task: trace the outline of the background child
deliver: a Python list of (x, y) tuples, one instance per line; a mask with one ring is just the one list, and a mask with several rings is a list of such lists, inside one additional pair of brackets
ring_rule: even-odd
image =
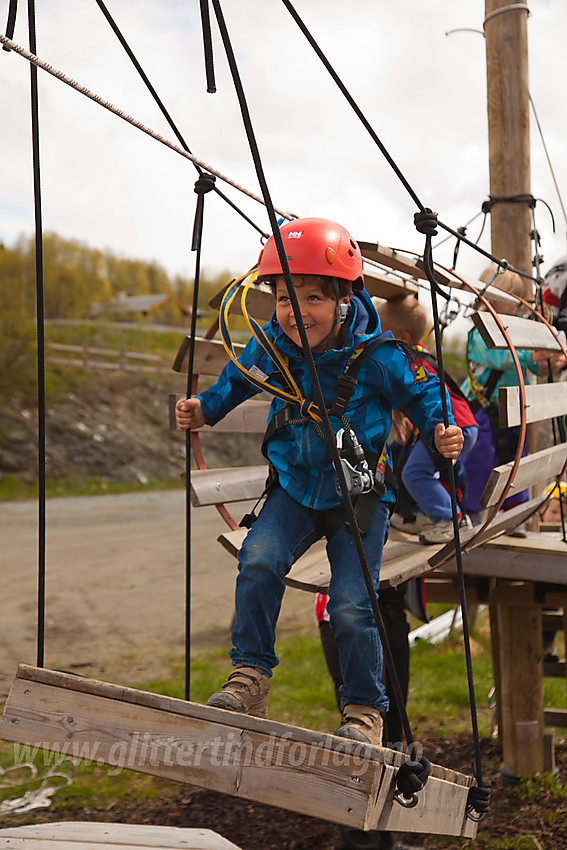
[[(283, 581), (293, 562), (321, 537), (326, 535), (331, 574), (328, 609), (335, 634), (343, 680), (340, 692), (342, 722), (335, 734), (378, 745), (383, 737), (381, 713), (389, 706), (382, 680), (382, 650), (353, 537), (345, 526), (344, 508), (320, 426), (303, 414), (309, 404), (289, 404), (274, 396), (269, 413), (266, 453), (277, 479), (241, 547), (235, 597), (235, 616), (230, 654), (235, 670), (207, 703), (218, 707), (266, 717), (271, 674), (278, 661), (275, 652), (275, 630), (285, 586)], [(332, 430), (355, 434), (374, 473), (390, 430), (392, 404), (403, 408), (422, 433), (424, 439), (446, 457), (457, 458), (463, 443), (461, 431), (451, 420), (447, 428), (443, 424), (438, 381), (416, 379), (405, 354), (388, 338), (383, 342), (378, 316), (364, 288), (361, 250), (344, 227), (322, 219), (302, 219), (283, 224), (281, 234), (305, 329), (326, 404), (330, 408), (337, 400), (337, 381), (356, 355), (380, 338), (381, 342), (360, 361), (357, 382), (342, 417), (331, 417)], [(263, 330), (286, 363), (306, 402), (313, 402), (313, 388), (295, 315), (292, 309), (273, 236), (260, 254), (258, 276), (272, 286), (276, 296), (276, 311)], [(185, 429), (216, 423), (241, 402), (259, 392), (231, 360), (215, 384), (196, 397), (176, 403), (178, 427)], [(382, 549), (387, 536), (393, 493), (387, 485), (385, 494), (373, 488), (357, 497), (355, 509), (362, 505), (366, 516), (363, 543), (374, 588), (378, 588)], [(239, 357), (241, 366), (267, 378), (275, 369), (265, 349), (253, 338)]]
[[(401, 472), (401, 481), (420, 510), (413, 521), (395, 514), (392, 518), (392, 525), (408, 533), (419, 533), (421, 543), (441, 543), (453, 539), (452, 507), (450, 494), (442, 482), (438, 459), (430, 452), (423, 440), (417, 440), (409, 452)], [(436, 375), (436, 361), (421, 342), (425, 334), (427, 322), (424, 310), (413, 295), (395, 297), (381, 305), (378, 310), (383, 331), (390, 330), (395, 337), (413, 346), (417, 356), (417, 365), (431, 375)], [(464, 441), (461, 457), (472, 449), (477, 439), (478, 427), (468, 403), (454, 382), (446, 376), (453, 415), (456, 423), (462, 430)], [(403, 443), (411, 439), (404, 421), (394, 417), (397, 441)], [(462, 525), (471, 525), (467, 517), (461, 517)]]
[[(501, 386), (517, 386), (518, 378), (511, 353), (507, 350), (488, 349), (478, 330), (474, 328), (468, 332), (467, 345), (467, 358), (469, 362), (469, 376), (462, 386), (462, 390), (473, 405), (479, 429), (478, 443), (462, 462), (467, 474), (467, 491), (463, 503), (466, 511), (474, 515), (482, 511), (479, 500), (493, 468), (514, 458), (517, 448), (520, 428), (501, 429), (498, 422), (498, 391)], [(498, 295), (498, 289), (520, 296), (524, 294), (522, 281), (516, 273), (507, 270), (496, 277), (497, 289), (490, 288), (485, 295), (497, 313), (507, 315), (517, 315), (519, 302), (502, 300)], [(565, 356), (556, 352), (523, 350), (516, 351), (525, 381), (529, 372), (547, 375), (550, 368), (553, 374), (565, 366)], [(522, 491), (504, 501), (505, 510), (528, 499), (528, 491)], [(486, 283), (493, 279), (496, 272), (496, 264), (491, 264), (480, 276), (480, 280)]]

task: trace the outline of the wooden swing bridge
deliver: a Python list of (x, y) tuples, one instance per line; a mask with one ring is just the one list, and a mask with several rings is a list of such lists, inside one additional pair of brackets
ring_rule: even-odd
[[(407, 755), (401, 752), (352, 742), (330, 735), (63, 673), (21, 664), (7, 700), (0, 728), (3, 739), (130, 769), (310, 815), (363, 830), (382, 829), (474, 837), (478, 826), (467, 805), (472, 778), (437, 765), (410, 807), (396, 791), (396, 774)], [(529, 517), (544, 501), (540, 495), (504, 514), (493, 514), (513, 482), (519, 490), (535, 482), (541, 487), (565, 471), (567, 446), (563, 444), (495, 469), (482, 497), (490, 519), (481, 532), (462, 542), (466, 562), (478, 552), (486, 569), (503, 551), (508, 573), (493, 576), (481, 588), (474, 565), (470, 574), (474, 599), (482, 598), (498, 611), (513, 584), (512, 598), (524, 613), (532, 608), (528, 582), (511, 576), (510, 540), (503, 547), (497, 536)], [(236, 556), (246, 531), (231, 518), (226, 505), (259, 498), (267, 475), (263, 466), (207, 470), (198, 433), (191, 434), (197, 469), (191, 473), (191, 500), (194, 507), (216, 505), (229, 527), (217, 537), (223, 547)], [(424, 547), (408, 535), (393, 531), (385, 549), (381, 575), (381, 586), (395, 586), (404, 581), (436, 571), (428, 586), (428, 597), (455, 600), (454, 545)], [(567, 413), (567, 383), (529, 386), (529, 407), (516, 386), (501, 392), (501, 414), (504, 424), (531, 421)], [(388, 298), (416, 291), (416, 279), (422, 276), (418, 261), (375, 245), (364, 253), (383, 262), (393, 257), (406, 276), (378, 275), (373, 267), (364, 279), (370, 294)], [(494, 664), (501, 677), (498, 681), (501, 729), (512, 755), (537, 752), (541, 730), (528, 722), (507, 725), (505, 694), (512, 686), (504, 664)], [(324, 542), (319, 542), (296, 562), (286, 580), (290, 586), (313, 592), (328, 589), (329, 571)], [(223, 435), (230, 433), (264, 433), (268, 402), (249, 400), (215, 426), (201, 429)], [(523, 319), (506, 319), (506, 334), (515, 346), (559, 350), (562, 344), (546, 325)], [(199, 377), (217, 376), (228, 359), (222, 344), (211, 338), (196, 339), (193, 383), (196, 390)], [(492, 315), (479, 313), (474, 321), (491, 348), (509, 345)], [(247, 309), (260, 320), (271, 313), (274, 303), (261, 284), (251, 288)], [(565, 572), (564, 555), (557, 546), (546, 552), (548, 573), (556, 590), (558, 574)], [(178, 372), (186, 371), (189, 340), (184, 340), (173, 367)], [(567, 575), (555, 595), (566, 605)], [(522, 562), (520, 542), (513, 541), (514, 557)], [(517, 602), (520, 589), (524, 591), (523, 602)], [(456, 283), (449, 274), (444, 285)]]

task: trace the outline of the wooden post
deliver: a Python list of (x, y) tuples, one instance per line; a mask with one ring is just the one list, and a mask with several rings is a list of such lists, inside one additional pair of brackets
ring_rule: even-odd
[[(512, 4), (507, 0), (485, 0), (485, 33), (487, 68), (487, 98), (489, 141), (490, 194), (494, 199), (531, 194), (530, 171), (529, 105), (527, 32), (528, 7), (527, 0)], [(499, 258), (505, 258), (519, 270), (532, 274), (531, 215), (529, 204), (522, 202), (496, 202), (491, 211), (491, 231), (492, 253)], [(525, 298), (532, 298), (532, 284), (525, 280)]]
[[(491, 198), (505, 198), (531, 194), (530, 169), (529, 100), (527, 29), (528, 8), (526, 0), (512, 4), (507, 0), (485, 0), (484, 30), (486, 43), (490, 190)], [(504, 615), (505, 622), (500, 621), (501, 641), (512, 652), (501, 658), (503, 679), (500, 691), (510, 690), (509, 699), (501, 692), (501, 734), (504, 766), (524, 775), (543, 770), (543, 677), (535, 678), (537, 693), (530, 692), (522, 684), (523, 671), (515, 668), (513, 649), (529, 635), (535, 642), (534, 625), (541, 617), (539, 609), (517, 609), (512, 617)], [(505, 258), (519, 270), (532, 274), (531, 211), (528, 202), (495, 202), (491, 210), (491, 231), (492, 253), (499, 258)], [(530, 451), (537, 450), (537, 437), (532, 426), (528, 430), (528, 446)], [(532, 282), (524, 279), (524, 297), (529, 300), (533, 298)], [(530, 731), (528, 748), (526, 734), (520, 742), (521, 731)]]

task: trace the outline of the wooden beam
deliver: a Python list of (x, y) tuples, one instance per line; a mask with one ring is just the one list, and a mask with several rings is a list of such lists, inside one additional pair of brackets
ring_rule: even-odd
[[(524, 349), (558, 351), (562, 351), (560, 344), (550, 329), (543, 322), (521, 318), (517, 316), (501, 315), (500, 319), (515, 349)], [(479, 332), (483, 340), (489, 349), (508, 349), (508, 344), (494, 317), (489, 312), (477, 312), (470, 315), (473, 323)]]
[[(533, 581), (526, 582), (489, 577), (491, 581), (479, 583), (479, 577), (467, 573), (465, 567), (465, 581), (467, 600), (468, 604), (488, 604), (492, 606), (533, 607), (536, 601), (535, 585)], [(459, 604), (460, 598), (455, 572), (446, 573), (444, 568), (428, 575), (425, 580), (427, 597), (428, 601), (446, 604)], [(539, 593), (537, 602), (540, 606), (561, 607), (567, 604), (567, 588), (562, 590), (545, 588), (544, 593)]]
[[(267, 804), (368, 831), (380, 818), (387, 830), (398, 824), (401, 806), (393, 799), (395, 773), (406, 757), (403, 753), (198, 704), (53, 671), (21, 665), (7, 699), (0, 727), (4, 739), (108, 764), (117, 769), (126, 768)], [(431, 773), (414, 809), (403, 809), (404, 831), (475, 836), (476, 826), (466, 815), (466, 803), (472, 778), (434, 764)], [(436, 805), (427, 805), (430, 794)], [(385, 773), (386, 764), (394, 769)]]
[[(525, 389), (526, 407), (525, 405), (526, 422), (531, 423), (562, 416), (567, 413), (567, 381), (542, 384), (526, 385)], [(511, 387), (500, 387), (499, 392), (499, 423), (502, 428), (519, 426), (521, 422), (520, 391), (518, 386)]]
[(563, 709), (544, 709), (544, 722), (546, 727), (567, 727), (567, 710)]
[[(544, 449), (521, 458), (509, 495), (520, 492), (532, 484), (545, 485), (560, 474), (567, 460), (567, 444), (564, 443)], [(478, 503), (484, 507), (494, 506), (500, 498), (508, 481), (514, 464), (512, 461), (493, 469), (483, 492)], [(544, 501), (542, 496), (539, 501)]]

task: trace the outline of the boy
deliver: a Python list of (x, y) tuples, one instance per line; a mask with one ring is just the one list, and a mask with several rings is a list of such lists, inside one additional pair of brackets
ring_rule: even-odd
[[(436, 460), (422, 441), (418, 440), (411, 449), (401, 473), (401, 479), (406, 489), (419, 508), (419, 512), (413, 521), (406, 521), (398, 515), (392, 516), (392, 525), (405, 532), (419, 534), (420, 541), (425, 544), (443, 543), (453, 539), (452, 507), (450, 494), (441, 481), (440, 472)], [(379, 307), (378, 311), (383, 331), (390, 330), (395, 337), (411, 345), (416, 352), (419, 364), (430, 374), (437, 375), (436, 362), (421, 341), (425, 334), (427, 320), (424, 310), (413, 295), (395, 297)], [(465, 455), (474, 447), (478, 434), (477, 423), (467, 401), (457, 386), (446, 376), (453, 415), (456, 423), (462, 430), (464, 441), (461, 457)], [(404, 421), (395, 415), (394, 424), (398, 443), (405, 443), (410, 435)], [(463, 526), (471, 526), (467, 516), (460, 519)]]
[[(325, 534), (331, 570), (329, 613), (333, 624), (344, 682), (341, 688), (342, 725), (334, 733), (371, 744), (381, 745), (382, 723), (380, 712), (389, 708), (381, 678), (382, 650), (354, 542), (341, 517), (342, 498), (337, 492), (335, 475), (319, 425), (302, 415), (298, 405), (287, 405), (275, 396), (270, 409), (265, 452), (277, 478), (240, 550), (235, 599), (235, 615), (230, 656), (235, 669), (220, 690), (209, 698), (208, 705), (265, 717), (272, 670), (279, 662), (274, 652), (275, 630), (285, 586), (284, 578), (293, 563), (318, 539)], [(358, 351), (382, 337), (379, 318), (364, 288), (361, 250), (344, 227), (323, 219), (303, 219), (285, 223), (280, 231), (326, 405), (332, 406), (337, 399), (337, 381)], [(355, 434), (374, 473), (390, 429), (392, 405), (404, 409), (424, 434), (425, 439), (446, 457), (457, 457), (462, 447), (462, 431), (451, 422), (445, 429), (437, 382), (415, 380), (406, 355), (390, 336), (361, 362), (356, 383), (342, 418), (331, 417), (332, 430)], [(259, 255), (258, 278), (271, 284), (276, 296), (276, 311), (264, 328), (274, 347), (287, 361), (289, 370), (307, 402), (313, 400), (311, 381), (273, 236)], [(185, 429), (216, 423), (237, 405), (258, 392), (231, 361), (214, 385), (196, 397), (176, 403), (178, 427)], [(364, 545), (374, 586), (378, 589), (381, 552), (387, 535), (392, 491), (377, 493), (374, 487), (356, 500), (366, 507)], [(238, 359), (246, 369), (268, 376), (275, 370), (266, 351), (253, 338)]]

